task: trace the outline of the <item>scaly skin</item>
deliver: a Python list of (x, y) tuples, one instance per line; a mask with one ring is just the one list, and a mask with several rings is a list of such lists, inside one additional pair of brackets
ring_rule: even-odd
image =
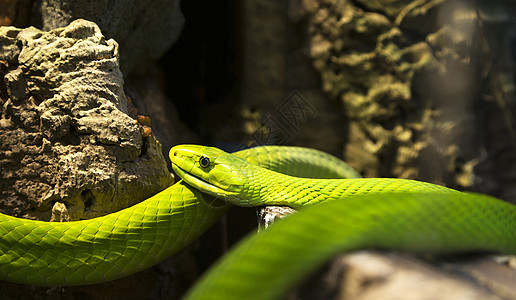
[[(516, 254), (516, 206), (482, 195), (459, 193), (446, 194), (442, 193), (399, 193), (392, 193), (352, 196), (346, 201), (330, 201), (307, 208), (271, 226), (259, 234), (251, 235), (235, 246), (201, 278), (182, 300), (206, 299), (215, 300), (256, 300), (285, 299), (284, 295), (303, 280), (311, 272), (330, 258), (342, 252), (363, 249), (390, 249), (414, 253), (454, 254), (466, 252), (490, 252)], [(404, 291), (400, 289), (399, 294), (403, 295)]]
[[(284, 205), (297, 209), (330, 200), (343, 199), (355, 195), (395, 192), (424, 192), (459, 193), (459, 192), (442, 186), (413, 180), (382, 178), (326, 179), (297, 178), (273, 171), (249, 163), (243, 159), (225, 152), (217, 148), (193, 145), (182, 145), (171, 148), (170, 155), (174, 171), (187, 183), (201, 191), (239, 206)], [(200, 162), (203, 158), (210, 161), (208, 166), (201, 166)]]
[(206, 193), (239, 205), (272, 204), (278, 203), (298, 207), (320, 202), (320, 198), (337, 200), (310, 207), (282, 221), (260, 234), (250, 236), (226, 255), (189, 292), (185, 299), (279, 299), (306, 275), (327, 259), (340, 252), (368, 248), (392, 249), (420, 253), (451, 254), (465, 252), (494, 252), (508, 254), (516, 254), (516, 206), (488, 196), (464, 193), (443, 187), (417, 181), (397, 179), (358, 179), (320, 180), (296, 178), (263, 169), (217, 149), (192, 145), (174, 147), (170, 152), (174, 169), (189, 184)]
[[(161, 261), (184, 247), (206, 230), (225, 213), (227, 206), (214, 203), (214, 199), (197, 191), (181, 181), (150, 198), (134, 206), (99, 218), (65, 223), (33, 221), (0, 214), (0, 279), (20, 283), (45, 286), (61, 286), (90, 284), (107, 281), (129, 275), (149, 267)], [(346, 173), (349, 167), (333, 157), (311, 149), (288, 147), (275, 148), (261, 147), (239, 152), (236, 154), (255, 163), (273, 167), (280, 171), (293, 174), (299, 169), (297, 157), (319, 157), (320, 166), (312, 164), (306, 167), (317, 172), (324, 172), (336, 177)]]

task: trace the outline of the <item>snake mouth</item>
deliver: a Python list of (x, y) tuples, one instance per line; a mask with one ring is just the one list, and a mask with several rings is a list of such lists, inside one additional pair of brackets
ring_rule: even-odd
[(232, 193), (222, 189), (212, 184), (211, 183), (191, 174), (175, 164), (172, 164), (173, 169), (176, 174), (180, 177), (187, 183), (193, 187), (203, 192), (218, 198), (223, 198), (223, 199), (232, 194)]

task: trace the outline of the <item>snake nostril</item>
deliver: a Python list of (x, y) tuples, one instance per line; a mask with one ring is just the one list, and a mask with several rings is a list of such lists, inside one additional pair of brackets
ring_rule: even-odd
[(178, 155), (178, 151), (175, 151), (174, 154), (175, 157), (179, 156)]

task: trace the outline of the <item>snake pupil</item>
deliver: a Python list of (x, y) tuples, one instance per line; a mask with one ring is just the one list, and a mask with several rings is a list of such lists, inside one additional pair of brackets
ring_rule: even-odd
[(210, 163), (210, 161), (208, 157), (204, 156), (202, 156), (201, 158), (200, 156), (199, 162), (200, 166), (204, 168), (205, 168), (209, 167)]

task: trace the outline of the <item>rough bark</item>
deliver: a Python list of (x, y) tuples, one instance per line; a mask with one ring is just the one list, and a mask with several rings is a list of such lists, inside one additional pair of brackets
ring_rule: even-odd
[(44, 31), (66, 26), (75, 19), (85, 19), (96, 23), (107, 38), (114, 38), (120, 46), (120, 64), (124, 75), (128, 75), (137, 64), (159, 58), (178, 38), (184, 23), (184, 19), (179, 6), (180, 1), (132, 1), (94, 0), (90, 1), (78, 0), (54, 1), (41, 0), (36, 2), (35, 9), (38, 13), (33, 16), (33, 22)]
[(4, 82), (1, 88), (0, 151), (1, 170), (0, 191), (2, 211), (9, 214), (46, 220), (76, 220), (95, 217), (135, 204), (170, 185), (173, 180), (165, 165), (160, 146), (152, 136), (145, 136), (136, 121), (127, 115), (127, 101), (123, 89), (122, 75), (118, 67), (118, 46), (114, 40), (106, 40), (96, 25), (90, 21), (77, 20), (67, 27), (46, 32), (31, 28), (21, 30), (11, 27), (2, 27), (0, 37), (2, 44), (0, 58)]

